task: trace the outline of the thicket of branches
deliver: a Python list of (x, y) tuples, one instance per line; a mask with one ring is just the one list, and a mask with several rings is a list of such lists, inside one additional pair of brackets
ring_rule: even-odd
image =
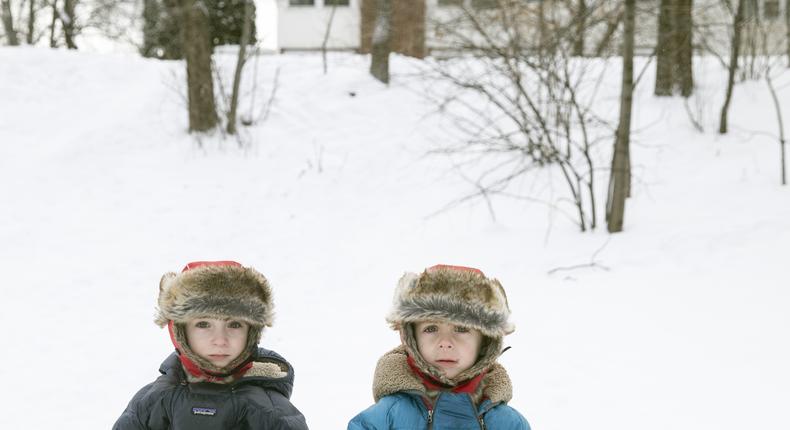
[[(445, 85), (435, 97), (442, 110), (453, 118), (459, 141), (436, 150), (464, 160), (467, 167), (481, 163), (492, 167), (475, 173), (472, 179), (478, 189), (474, 196), (486, 197), (495, 194), (527, 199), (531, 196), (515, 195), (508, 189), (511, 182), (539, 169), (557, 169), (567, 187), (567, 198), (573, 218), (582, 231), (595, 227), (598, 223), (595, 181), (598, 165), (594, 147), (602, 141), (611, 141), (613, 126), (593, 110), (599, 85), (606, 72), (604, 61), (594, 64), (574, 56), (579, 46), (578, 20), (572, 12), (548, 14), (536, 3), (500, 1), (497, 6), (483, 9), (461, 6), (454, 17), (435, 24), (452, 56), (444, 60), (431, 62), (430, 76)], [(598, 22), (605, 27), (609, 21), (603, 15)], [(592, 25), (592, 15), (585, 15), (586, 25)]]

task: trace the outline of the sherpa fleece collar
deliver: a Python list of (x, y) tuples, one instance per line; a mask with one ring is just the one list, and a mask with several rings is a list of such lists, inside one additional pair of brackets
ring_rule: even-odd
[[(411, 369), (409, 365), (407, 348), (402, 345), (383, 355), (378, 361), (374, 375), (373, 388), (373, 395), (376, 402), (385, 396), (399, 392), (408, 391), (417, 391), (428, 397), (429, 393), (421, 380)], [(512, 397), (512, 383), (504, 367), (498, 363), (494, 362), (480, 383), (482, 390), (482, 397), (489, 399), (494, 403), (508, 402)]]
[[(251, 368), (237, 379), (228, 381), (221, 385), (231, 386), (235, 384), (247, 383), (262, 386), (276, 390), (289, 399), (293, 388), (294, 372), (290, 364), (281, 356), (273, 351), (260, 348), (256, 352)], [(174, 351), (161, 365), (159, 371), (163, 374), (177, 374), (179, 379), (186, 380), (192, 383), (206, 381), (189, 381), (188, 374), (179, 359), (178, 354)], [(206, 385), (218, 386), (216, 382)]]

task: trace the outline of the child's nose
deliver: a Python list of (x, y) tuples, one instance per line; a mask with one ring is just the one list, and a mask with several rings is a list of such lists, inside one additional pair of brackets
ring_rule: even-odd
[(453, 345), (451, 340), (447, 338), (440, 339), (438, 348), (443, 349), (452, 349)]
[(228, 335), (224, 331), (220, 331), (216, 333), (215, 334), (213, 339), (215, 344), (219, 345), (223, 345), (227, 344), (228, 340)]

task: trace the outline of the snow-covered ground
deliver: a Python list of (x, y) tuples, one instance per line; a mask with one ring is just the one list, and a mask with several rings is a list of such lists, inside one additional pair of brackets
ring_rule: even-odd
[[(265, 56), (259, 59), (255, 116), (267, 99), (277, 68), (279, 86), (268, 120), (243, 130), (246, 147), (241, 150), (233, 139), (205, 138), (200, 145), (186, 133), (182, 63), (153, 61), (129, 56), (3, 47), (0, 56), (0, 267), (6, 275), (2, 284), (0, 378), (4, 383), (0, 429), (109, 429), (135, 390), (156, 377), (159, 363), (172, 349), (167, 335), (152, 323), (160, 276), (192, 260), (235, 259), (266, 274), (275, 289), (277, 324), (264, 335), (263, 346), (279, 351), (294, 364), (297, 376), (293, 399), (313, 429), (342, 429), (350, 418), (372, 402), (370, 382), (376, 359), (399, 341), (383, 320), (396, 282), (404, 271), (418, 271), (437, 262), (475, 266), (503, 281), (517, 328), (502, 359), (515, 384), (513, 404), (537, 430), (789, 429), (790, 422), (790, 204), (790, 188), (779, 186), (779, 146), (769, 136), (777, 127), (766, 86), (755, 82), (737, 87), (731, 115), (732, 133), (724, 138), (714, 134), (725, 75), (713, 61), (699, 61), (695, 109), (699, 109), (707, 134), (694, 131), (680, 99), (654, 100), (650, 70), (636, 95), (633, 196), (627, 203), (625, 233), (580, 233), (574, 224), (540, 204), (493, 198), (494, 220), (483, 200), (440, 211), (450, 202), (473, 191), (442, 156), (424, 156), (444, 135), (443, 123), (422, 96), (412, 60), (393, 57), (394, 83), (388, 88), (368, 77), (366, 57), (333, 54), (327, 76), (322, 73), (320, 54)], [(790, 123), (790, 72), (778, 79), (786, 123)], [(588, 264), (594, 258), (596, 266), (548, 273), (553, 269)], [(611, 73), (609, 87), (618, 88), (619, 73)], [(556, 184), (556, 198), (562, 197), (562, 183)], [(542, 180), (526, 178), (523, 187)]]

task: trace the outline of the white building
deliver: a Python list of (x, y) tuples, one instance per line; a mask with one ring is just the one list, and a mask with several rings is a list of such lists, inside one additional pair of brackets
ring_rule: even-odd
[[(327, 49), (336, 50), (365, 50), (362, 34), (365, 27), (363, 1), (369, 9), (373, 0), (277, 0), (277, 48), (282, 51), (289, 50), (320, 50), (325, 40)], [(721, 0), (699, 0), (694, 2), (695, 46), (699, 49), (714, 50), (720, 54), (726, 54), (729, 45), (732, 16), (726, 9)], [(445, 45), (441, 32), (437, 32), (436, 22), (445, 22), (458, 12), (458, 4), (481, 10), (496, 4), (496, 0), (409, 0), (425, 9), (414, 16), (423, 16), (418, 31), (423, 32), (424, 53), (441, 48)], [(784, 52), (786, 46), (787, 28), (785, 22), (785, 10), (787, 2), (778, 0), (746, 0), (746, 19), (766, 30), (769, 48), (773, 52)], [(637, 41), (641, 52), (650, 52), (655, 43), (659, 0), (639, 0), (637, 6), (639, 13), (637, 24)], [(592, 47), (606, 29), (604, 24), (590, 30), (588, 47)], [(605, 5), (604, 10), (616, 7), (618, 3), (605, 0), (589, 0), (590, 8), (595, 1)], [(536, 5), (542, 0), (521, 0)], [(391, 0), (394, 6), (399, 1), (402, 6), (407, 0)], [(617, 47), (616, 34), (612, 45)], [(367, 28), (373, 25), (368, 21)], [(369, 13), (367, 19), (371, 20)]]
[[(361, 26), (360, 9), (360, 0), (277, 0), (277, 6), (278, 46), (280, 50), (313, 50), (321, 48), (326, 37), (326, 45), (328, 49), (339, 50), (357, 50), (360, 45), (360, 30)], [(331, 19), (331, 25), (327, 38), (327, 32)]]

